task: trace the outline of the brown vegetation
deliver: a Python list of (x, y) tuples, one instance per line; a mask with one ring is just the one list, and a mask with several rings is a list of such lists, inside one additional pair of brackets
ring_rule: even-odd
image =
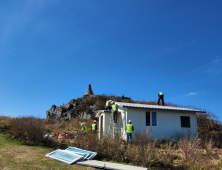
[[(69, 146), (79, 147), (80, 148), (93, 151), (98, 153), (96, 159), (126, 163), (130, 163), (136, 165), (148, 167), (167, 169), (222, 169), (222, 149), (222, 126), (218, 119), (214, 114), (209, 112), (205, 113), (201, 113), (197, 114), (198, 133), (199, 139), (183, 134), (177, 134), (177, 141), (159, 141), (151, 140), (152, 135), (147, 130), (133, 135), (133, 145), (126, 146), (123, 140), (117, 138), (113, 140), (108, 137), (99, 140), (95, 134), (91, 133), (91, 128), (92, 120), (88, 120), (79, 118), (66, 122), (60, 121), (54, 121), (47, 119), (39, 119), (31, 117), (12, 118), (6, 117), (0, 117), (0, 133), (7, 133), (7, 136), (11, 138), (15, 138), (19, 141), (26, 144), (39, 144), (50, 147), (59, 148), (65, 148)], [(77, 107), (80, 112), (86, 112), (91, 114), (90, 105), (96, 105), (97, 110), (104, 109), (105, 102), (109, 99), (121, 102), (125, 102), (147, 104), (156, 104), (156, 102), (150, 101), (134, 101), (130, 99), (121, 100), (121, 97), (101, 95), (88, 98), (82, 98), (76, 99), (78, 105)], [(54, 137), (48, 138), (50, 137), (43, 138), (44, 134), (55, 134), (58, 132), (71, 132), (74, 131), (78, 131), (76, 138), (70, 139), (58, 139)], [(84, 122), (88, 131), (85, 135), (81, 132), (81, 128), (80, 124)], [(174, 104), (167, 103), (167, 105), (182, 107)]]
[[(116, 138), (114, 141), (108, 137), (99, 140), (95, 134), (91, 132), (90, 126), (93, 120), (87, 120), (79, 118), (68, 122), (59, 122), (48, 120), (38, 119), (31, 117), (24, 117), (20, 118), (15, 118), (7, 119), (10, 127), (7, 133), (9, 137), (17, 138), (21, 142), (25, 144), (32, 144), (34, 143), (56, 148), (66, 148), (70, 146), (78, 147), (84, 149), (93, 151), (98, 153), (96, 159), (126, 163), (147, 167), (169, 169), (222, 169), (222, 164), (221, 160), (222, 154), (222, 150), (215, 147), (214, 140), (207, 140), (199, 142), (196, 138), (182, 138), (175, 142), (169, 140), (165, 141), (156, 141), (151, 139), (153, 135), (148, 132), (150, 131), (145, 131), (138, 133), (133, 136), (133, 145), (126, 146), (124, 140)], [(71, 139), (58, 139), (54, 137), (50, 138), (43, 138), (43, 134), (49, 133), (50, 134), (54, 134), (58, 132), (69, 132), (71, 131), (78, 131), (78, 137)], [(81, 121), (86, 124), (88, 132), (85, 134), (81, 133)]]

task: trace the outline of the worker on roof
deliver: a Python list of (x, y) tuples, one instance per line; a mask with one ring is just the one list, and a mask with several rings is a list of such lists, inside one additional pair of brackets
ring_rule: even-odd
[(109, 99), (106, 103), (105, 108), (106, 112), (108, 110), (109, 112), (112, 108), (111, 103), (113, 102), (110, 100)]
[(91, 131), (94, 131), (92, 132), (97, 133), (97, 122), (98, 121), (94, 120), (92, 126), (91, 127)]
[(81, 123), (82, 131), (84, 134), (87, 132), (87, 128), (84, 123)]
[(162, 100), (162, 104), (164, 107), (164, 96), (163, 92), (159, 92), (158, 95), (158, 106), (161, 99)]
[(134, 125), (133, 127), (132, 122), (133, 121), (129, 120), (126, 128), (127, 135), (126, 146), (128, 143), (132, 144), (132, 133), (134, 130)]
[(114, 124), (115, 123), (117, 123), (117, 119), (118, 107), (115, 103), (115, 101), (112, 101), (113, 117)]

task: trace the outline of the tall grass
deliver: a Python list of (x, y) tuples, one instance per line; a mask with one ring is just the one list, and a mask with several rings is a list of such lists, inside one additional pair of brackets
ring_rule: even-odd
[[(12, 119), (10, 122), (10, 128), (8, 132), (9, 136), (27, 142), (41, 142), (46, 145), (51, 147), (64, 149), (70, 146), (72, 146), (91, 151), (97, 152), (97, 156), (95, 159), (128, 163), (140, 166), (157, 168), (174, 169), (215, 169), (222, 167), (222, 162), (220, 162), (219, 153), (216, 149), (213, 140), (198, 141), (197, 138), (190, 136), (191, 137), (181, 135), (182, 137), (175, 141), (168, 140), (162, 141), (153, 140), (150, 131), (143, 131), (133, 134), (133, 145), (125, 145), (125, 141), (122, 139), (117, 137), (113, 140), (110, 136), (99, 139), (97, 134), (91, 132), (90, 125), (92, 124), (92, 120), (78, 119), (74, 119), (68, 122), (57, 122), (49, 120), (43, 120), (30, 117), (21, 117), (23, 118)], [(47, 133), (53, 134), (57, 132), (65, 132), (74, 131), (78, 131), (77, 138), (69, 139), (43, 138), (44, 134)], [(87, 125), (87, 133), (82, 133), (80, 124), (83, 122)]]

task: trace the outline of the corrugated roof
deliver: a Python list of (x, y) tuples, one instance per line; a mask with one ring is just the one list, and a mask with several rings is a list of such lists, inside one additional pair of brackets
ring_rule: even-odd
[(122, 107), (133, 108), (147, 109), (160, 110), (178, 111), (191, 112), (201, 112), (205, 113), (206, 111), (199, 110), (186, 108), (175, 107), (169, 106), (164, 106), (152, 105), (142, 104), (130, 103), (116, 102), (116, 104)]

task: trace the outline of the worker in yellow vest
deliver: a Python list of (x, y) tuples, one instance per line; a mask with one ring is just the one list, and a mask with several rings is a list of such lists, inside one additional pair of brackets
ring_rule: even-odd
[(87, 132), (87, 128), (84, 124), (84, 123), (81, 124), (82, 130), (82, 132), (85, 134)]
[(159, 92), (158, 95), (158, 106), (161, 99), (162, 100), (162, 104), (164, 107), (164, 96), (163, 92)]
[(91, 127), (91, 131), (94, 131), (92, 132), (97, 133), (97, 123), (96, 125), (97, 121), (95, 120), (94, 119), (92, 126)]
[(113, 119), (114, 123), (117, 123), (117, 119), (118, 107), (113, 100), (112, 104), (113, 114)]
[(130, 120), (129, 119), (128, 124), (126, 128), (127, 135), (126, 146), (128, 143), (132, 144), (132, 133), (134, 130), (134, 126), (132, 125), (132, 121)]
[(111, 103), (113, 101), (109, 100), (106, 102), (105, 108), (106, 112), (108, 110), (109, 112), (112, 108)]

